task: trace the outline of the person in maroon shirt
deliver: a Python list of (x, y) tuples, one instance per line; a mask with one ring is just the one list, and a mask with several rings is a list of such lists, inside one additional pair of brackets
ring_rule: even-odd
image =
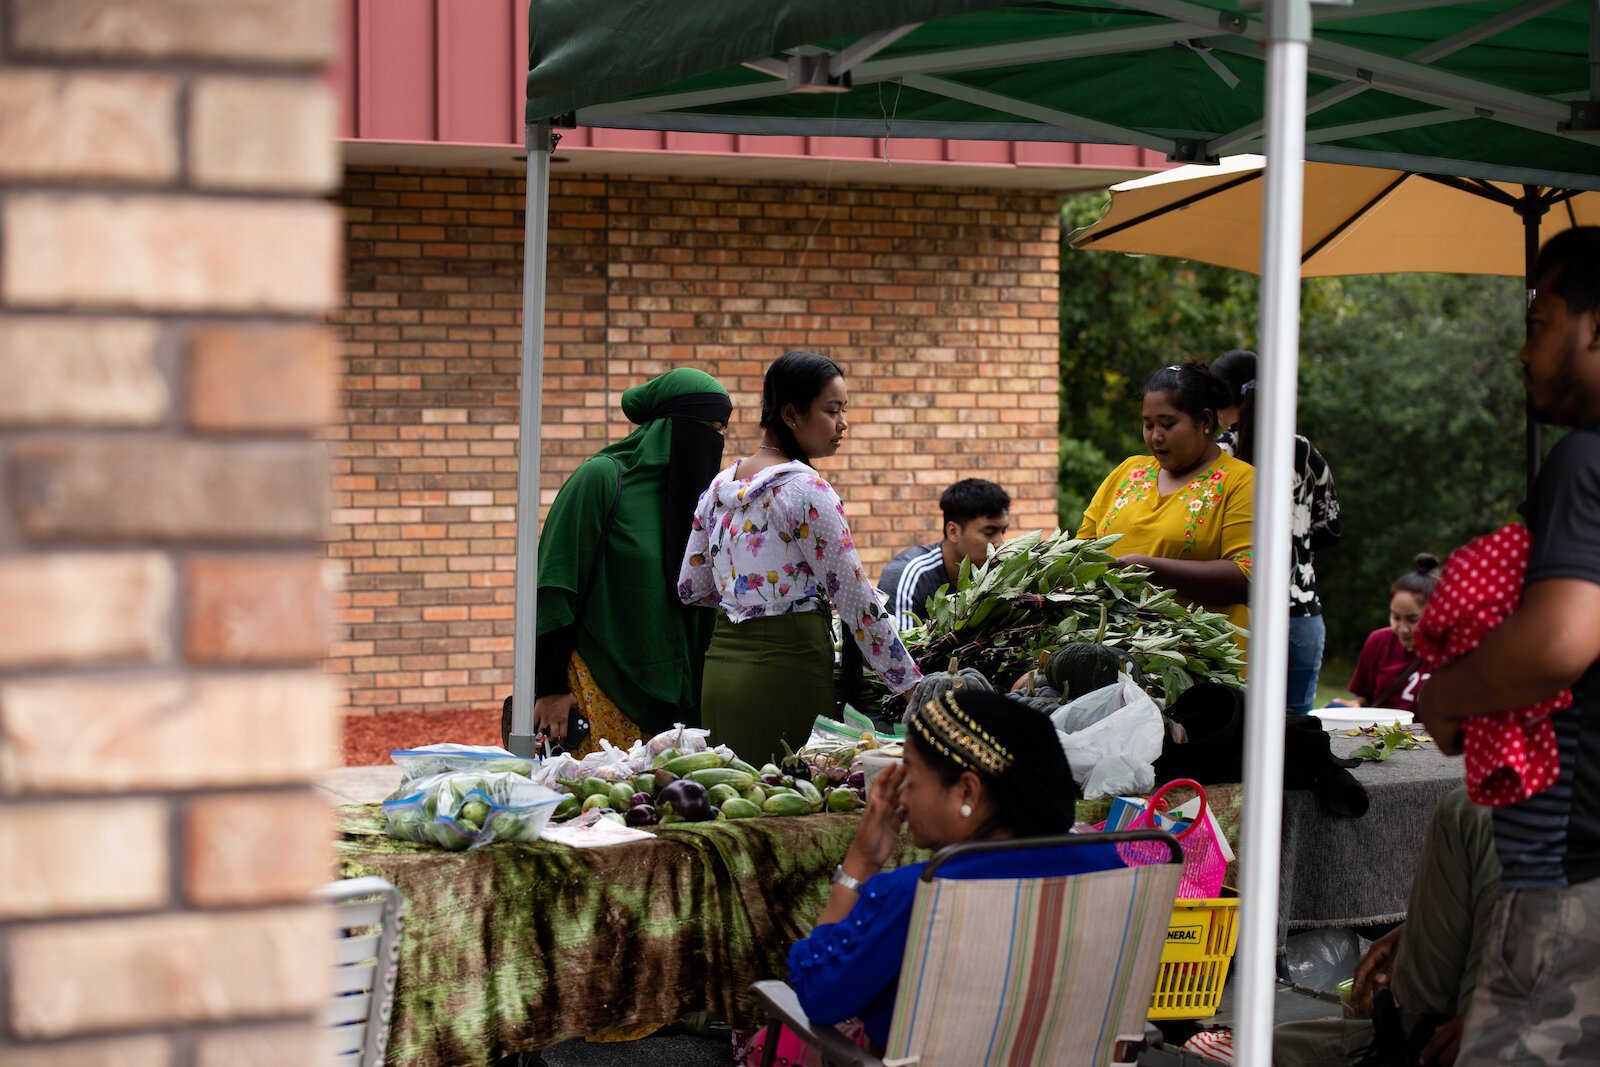
[(1429, 677), (1413, 648), (1413, 635), (1429, 596), (1437, 583), (1438, 559), (1430, 553), (1420, 553), (1415, 558), (1415, 569), (1391, 584), (1390, 626), (1373, 631), (1365, 641), (1348, 688), (1355, 699), (1330, 702), (1330, 706), (1358, 707), (1367, 706), (1410, 711), (1421, 686)]

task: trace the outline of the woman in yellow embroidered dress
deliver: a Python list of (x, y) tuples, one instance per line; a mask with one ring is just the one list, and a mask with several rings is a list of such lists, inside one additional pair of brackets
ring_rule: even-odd
[(1150, 568), (1154, 584), (1173, 589), (1183, 599), (1224, 614), (1240, 628), (1248, 628), (1248, 603), (1252, 548), (1253, 467), (1221, 451), (1216, 442), (1217, 412), (1232, 403), (1230, 390), (1202, 363), (1192, 362), (1164, 368), (1147, 377), (1143, 389), (1143, 435), (1151, 454), (1127, 458), (1104, 480), (1086, 509), (1077, 536), (1085, 538), (1122, 534), (1110, 550), (1125, 563)]

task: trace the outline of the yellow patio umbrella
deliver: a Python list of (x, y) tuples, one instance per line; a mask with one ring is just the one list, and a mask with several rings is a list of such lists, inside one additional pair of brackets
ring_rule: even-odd
[[(1577, 225), (1600, 225), (1600, 192), (1576, 190), (1309, 161), (1305, 165), (1301, 246), (1302, 276), (1427, 272), (1523, 276), (1531, 299), (1534, 264), (1541, 239)], [(1242, 154), (1213, 165), (1189, 165), (1111, 187), (1112, 199), (1104, 217), (1072, 239), (1073, 248), (1170, 256), (1260, 273), (1264, 158)], [(1526, 477), (1531, 489), (1540, 458), (1539, 428), (1530, 411), (1527, 426)]]
[[(1540, 239), (1575, 225), (1600, 225), (1600, 193), (1427, 175), (1409, 171), (1315, 162), (1305, 163), (1301, 274), (1311, 276), (1415, 272), (1434, 272), (1526, 276)], [(1214, 166), (1190, 165), (1113, 186), (1110, 206), (1104, 217), (1072, 240), (1073, 248), (1173, 256), (1259, 273), (1263, 157), (1241, 154)]]

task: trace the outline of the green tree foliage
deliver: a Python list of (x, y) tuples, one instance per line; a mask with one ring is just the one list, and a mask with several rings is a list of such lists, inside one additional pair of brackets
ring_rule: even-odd
[[(1523, 491), (1521, 388), (1515, 354), (1521, 341), (1523, 293), (1518, 279), (1444, 275), (1380, 275), (1354, 278), (1309, 280), (1303, 287), (1299, 427), (1323, 451), (1333, 469), (1344, 518), (1344, 541), (1318, 557), (1317, 569), (1327, 617), (1329, 655), (1352, 660), (1367, 632), (1386, 621), (1387, 588), (1421, 550), (1440, 555), (1512, 518)], [(1192, 357), (1208, 360), (1232, 347), (1255, 347), (1258, 281), (1250, 274), (1176, 260), (1070, 250), (1070, 234), (1100, 217), (1104, 194), (1065, 199), (1062, 210), (1060, 519), (1068, 528), (1079, 521), (1083, 505), (1116, 461), (1141, 449), (1138, 384), (1155, 367)]]
[[(1162, 258), (1072, 251), (1065, 246), (1072, 234), (1093, 224), (1105, 210), (1109, 194), (1102, 193), (1066, 198), (1062, 207), (1060, 411), (1062, 444), (1059, 518), (1064, 528), (1076, 527), (1083, 508), (1112, 464), (1143, 449), (1140, 425), (1140, 383), (1158, 367), (1195, 358), (1207, 361), (1230, 348), (1245, 346), (1255, 334), (1257, 281), (1249, 274), (1206, 265)], [(1091, 461), (1101, 454), (1111, 461), (1094, 474)]]
[(1451, 275), (1388, 275), (1308, 281), (1323, 299), (1309, 303), (1302, 325), (1299, 427), (1323, 452), (1334, 472), (1345, 522), (1340, 546), (1318, 556), (1317, 567), (1327, 618), (1330, 652), (1353, 658), (1367, 632), (1385, 623), (1389, 583), (1410, 569), (1415, 553), (1429, 550), (1443, 559), (1453, 548), (1512, 519), (1524, 492), (1522, 389), (1516, 354), (1522, 339), (1523, 286), (1518, 279)]

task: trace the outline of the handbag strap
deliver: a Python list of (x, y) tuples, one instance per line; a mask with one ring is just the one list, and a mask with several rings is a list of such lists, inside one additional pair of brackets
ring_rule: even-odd
[(602, 525), (588, 572), (575, 608), (573, 625), (575, 637), (581, 629), (594, 583), (596, 574), (607, 545), (619, 507), (623, 481), (622, 469), (614, 457), (606, 456), (615, 468), (615, 487), (612, 500)]

